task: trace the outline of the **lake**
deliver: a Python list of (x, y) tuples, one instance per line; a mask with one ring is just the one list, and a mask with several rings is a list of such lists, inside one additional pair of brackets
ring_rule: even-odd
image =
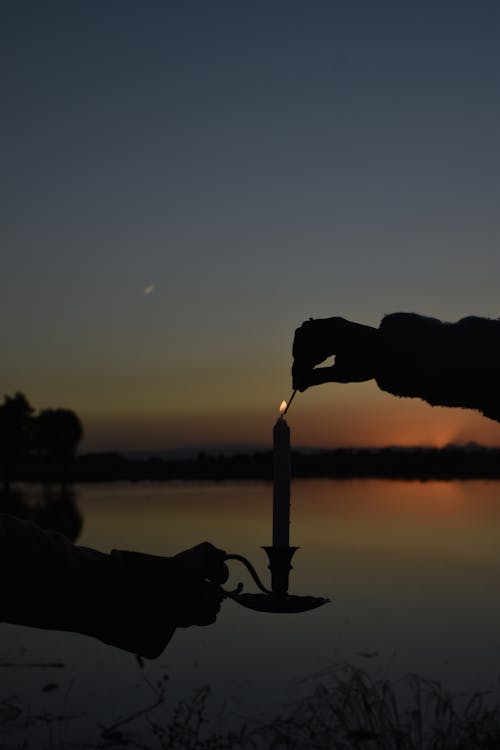
[[(491, 481), (296, 480), (292, 486), (291, 544), (299, 546), (290, 580), (290, 593), (330, 597), (331, 602), (316, 610), (294, 615), (257, 613), (226, 600), (215, 626), (178, 630), (162, 657), (140, 664), (135, 657), (82, 636), (1, 625), (2, 639), (2, 673), (2, 704), (23, 709), (16, 726), (5, 723), (6, 748), (23, 732), (30, 746), (40, 747), (40, 738), (55, 745), (77, 738), (98, 736), (101, 729), (152, 703), (161, 680), (168, 701), (155, 712), (165, 712), (194, 688), (209, 684), (212, 710), (221, 712), (223, 724), (273, 716), (288, 702), (310, 691), (336, 663), (349, 663), (367, 670), (375, 677), (397, 679), (412, 672), (441, 681), (453, 691), (497, 690), (500, 671), (500, 482)], [(77, 486), (75, 495), (85, 523), (78, 543), (107, 551), (114, 548), (170, 555), (206, 539), (229, 552), (246, 555), (268, 584), (265, 553), (259, 548), (271, 542), (272, 484), (244, 481), (212, 483), (121, 483)], [(242, 580), (247, 592), (257, 589), (238, 561), (231, 561), (229, 587)], [(138, 733), (148, 732), (147, 721), (139, 719), (125, 726)], [(57, 662), (65, 666), (30, 666)], [(32, 495), (36, 488), (23, 488)]]

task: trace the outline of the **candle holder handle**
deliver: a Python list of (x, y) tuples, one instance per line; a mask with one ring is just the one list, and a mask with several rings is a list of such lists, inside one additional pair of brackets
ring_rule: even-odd
[(272, 592), (264, 586), (252, 564), (243, 556), (238, 554), (226, 554), (226, 560), (236, 560), (243, 564), (247, 569), (257, 586), (263, 593), (267, 594), (271, 594)]

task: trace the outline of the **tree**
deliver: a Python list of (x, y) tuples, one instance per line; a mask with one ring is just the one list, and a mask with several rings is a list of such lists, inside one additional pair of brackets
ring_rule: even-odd
[(36, 443), (39, 454), (43, 455), (52, 463), (59, 475), (61, 481), (64, 485), (68, 478), (68, 469), (75, 456), (78, 445), (83, 436), (83, 429), (81, 421), (73, 411), (65, 409), (47, 409), (40, 412), (36, 420)]
[(17, 391), (13, 397), (5, 395), (4, 402), (0, 407), (0, 460), (2, 468), (3, 480), (5, 488), (9, 488), (11, 478), (15, 467), (28, 453), (30, 445), (33, 409), (24, 395)]

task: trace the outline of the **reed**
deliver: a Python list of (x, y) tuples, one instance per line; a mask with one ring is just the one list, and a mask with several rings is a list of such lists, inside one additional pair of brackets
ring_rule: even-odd
[[(500, 700), (490, 693), (450, 694), (439, 682), (412, 675), (397, 681), (377, 680), (364, 671), (349, 665), (339, 665), (327, 672), (306, 697), (288, 706), (270, 721), (243, 721), (235, 731), (219, 730), (221, 719), (213, 719), (214, 698), (208, 685), (198, 688), (187, 698), (179, 701), (167, 717), (166, 707), (170, 702), (166, 683), (157, 688), (154, 703), (138, 710), (116, 724), (100, 729), (98, 738), (93, 743), (61, 744), (54, 738), (44, 745), (44, 750), (65, 750), (70, 747), (77, 747), (81, 750), (108, 750), (125, 747), (140, 750), (498, 750), (500, 746)], [(21, 711), (11, 702), (0, 703), (0, 731), (12, 729), (24, 720)], [(10, 750), (31, 750), (31, 743), (27, 740), (19, 743), (1, 745)]]

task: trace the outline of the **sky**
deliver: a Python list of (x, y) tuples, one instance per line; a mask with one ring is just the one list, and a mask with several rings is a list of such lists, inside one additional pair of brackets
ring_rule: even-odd
[[(500, 6), (496, 0), (302, 0), (4, 0), (0, 5), (1, 52), (4, 87), (0, 132), (2, 156), (0, 313), (2, 317), (0, 395), (23, 391), (35, 408), (72, 408), (84, 422), (84, 450), (166, 450), (185, 446), (268, 445), (280, 402), (291, 394), (291, 347), (294, 329), (305, 319), (337, 315), (376, 327), (387, 312), (411, 311), (453, 321), (470, 314), (499, 317), (499, 254)], [(466, 410), (433, 408), (415, 399), (394, 399), (370, 382), (350, 385), (327, 384), (298, 395), (287, 416), (295, 445), (443, 445), (449, 442), (500, 444), (500, 425)]]

